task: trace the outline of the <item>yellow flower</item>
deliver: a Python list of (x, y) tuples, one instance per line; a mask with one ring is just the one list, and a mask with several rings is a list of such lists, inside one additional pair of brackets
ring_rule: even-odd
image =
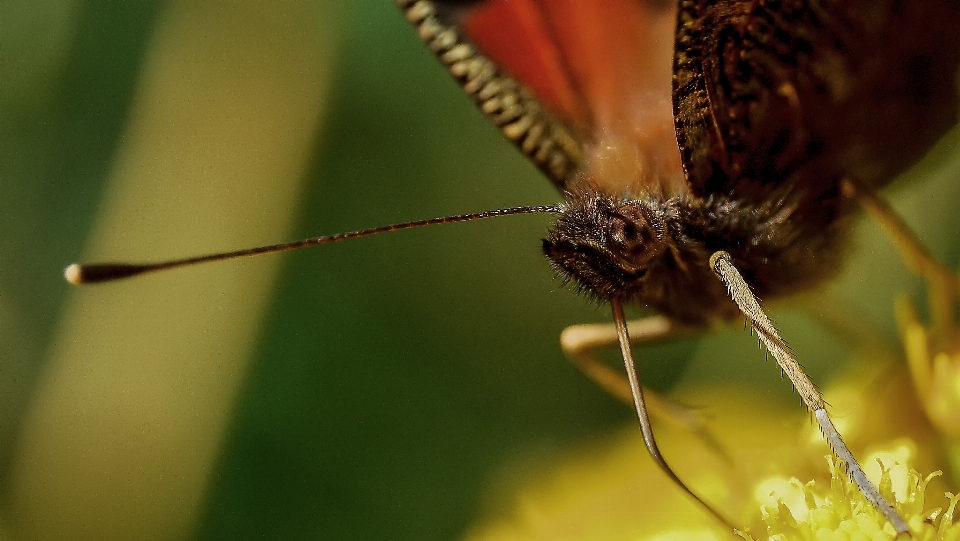
[[(894, 529), (879, 512), (869, 504), (843, 470), (838, 460), (828, 456), (831, 479), (829, 485), (812, 481), (802, 485), (795, 477), (785, 483), (766, 482), (758, 485), (758, 492), (765, 493), (771, 504), (760, 506), (761, 515), (767, 528), (766, 538), (772, 541), (801, 540), (805, 541), (848, 540), (890, 540), (896, 537)], [(925, 509), (926, 491), (928, 484), (942, 472), (934, 472), (923, 478), (914, 470), (908, 468), (911, 452), (907, 444), (891, 453), (898, 454), (903, 462), (897, 461), (888, 469), (883, 470), (880, 483), (881, 491), (892, 497), (900, 514), (909, 523), (913, 540), (960, 540), (960, 524), (953, 523), (953, 514), (959, 497), (948, 493), (949, 503), (945, 513), (941, 508)], [(878, 452), (867, 460), (883, 461)], [(745, 539), (755, 539), (745, 535)]]
[[(657, 433), (664, 455), (687, 485), (746, 529), (742, 537), (754, 540), (894, 540), (895, 530), (864, 498), (832, 458), (825, 465), (823, 457), (830, 453), (811, 422), (794, 404), (780, 404), (729, 388), (692, 390), (684, 395), (687, 403), (710, 404), (710, 428), (728, 457), (720, 456), (690, 434), (664, 427)], [(632, 426), (610, 441), (595, 443), (556, 465), (544, 468), (512, 495), (497, 498), (500, 518), (478, 525), (466, 538), (470, 540), (634, 540), (677, 541), (737, 539), (694, 504), (657, 469), (646, 455), (637, 430)], [(843, 379), (825, 392), (849, 445), (862, 462), (865, 471), (909, 523), (914, 540), (960, 540), (960, 527), (952, 522), (957, 497), (940, 498), (946, 489), (943, 478), (935, 474), (919, 475), (912, 467), (928, 472), (944, 462), (935, 431), (914, 398), (908, 376), (889, 367), (859, 367), (856, 378)]]
[(960, 386), (960, 345), (958, 341), (957, 330), (954, 325), (936, 332), (921, 322), (913, 304), (905, 299), (898, 301), (896, 313), (903, 340), (907, 364), (910, 369), (911, 378), (915, 385), (917, 395), (921, 397), (926, 413), (939, 432), (952, 440), (960, 439)]

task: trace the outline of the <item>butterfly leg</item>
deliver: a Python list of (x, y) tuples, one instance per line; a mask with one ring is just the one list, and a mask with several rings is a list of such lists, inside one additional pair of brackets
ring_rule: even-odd
[(909, 535), (909, 527), (893, 506), (867, 477), (837, 430), (826, 410), (826, 405), (819, 391), (806, 374), (789, 347), (781, 337), (773, 323), (766, 315), (749, 285), (733, 264), (730, 254), (720, 251), (711, 255), (710, 264), (717, 276), (727, 287), (730, 298), (736, 303), (767, 350), (775, 359), (817, 421), (823, 435), (835, 455), (841, 459), (848, 473), (856, 483), (860, 491), (891, 523), (898, 534)]
[(945, 342), (952, 343), (957, 340), (956, 308), (960, 293), (960, 281), (955, 273), (935, 258), (890, 206), (885, 201), (867, 190), (858, 190), (852, 182), (844, 182), (844, 191), (847, 196), (856, 198), (872, 218), (877, 221), (900, 252), (903, 259), (908, 268), (927, 282), (933, 333)]
[(856, 191), (854, 186), (844, 186), (847, 193), (854, 196), (872, 217), (879, 223), (898, 249), (910, 270), (924, 279), (927, 285), (931, 324), (923, 323), (913, 302), (906, 297), (898, 299), (896, 309), (897, 321), (903, 341), (906, 359), (917, 394), (924, 406), (928, 417), (940, 432), (953, 438), (960, 438), (960, 419), (956, 414), (960, 407), (960, 345), (957, 324), (957, 306), (960, 301), (960, 281), (954, 273), (935, 258), (886, 202), (870, 193)]
[[(622, 369), (615, 368), (598, 357), (596, 352), (601, 349), (617, 347), (618, 341), (616, 326), (612, 324), (583, 324), (567, 327), (561, 334), (561, 346), (567, 358), (588, 377), (608, 393), (629, 405), (634, 404), (628, 380)], [(695, 410), (666, 398), (645, 388), (646, 404), (652, 416), (693, 433), (711, 450), (726, 460), (728, 456), (719, 443), (708, 430), (704, 416)], [(658, 315), (628, 322), (628, 331), (632, 344), (646, 344), (669, 340), (697, 333), (701, 329), (682, 325)]]
[(669, 477), (674, 483), (703, 508), (734, 533), (739, 535), (740, 531), (724, 514), (696, 493), (680, 479), (667, 462), (660, 451), (653, 432), (644, 391), (637, 372), (632, 352), (631, 341), (627, 323), (620, 298), (612, 297), (610, 300), (618, 342), (625, 368), (633, 405), (636, 413), (644, 443), (651, 457), (663, 473)]

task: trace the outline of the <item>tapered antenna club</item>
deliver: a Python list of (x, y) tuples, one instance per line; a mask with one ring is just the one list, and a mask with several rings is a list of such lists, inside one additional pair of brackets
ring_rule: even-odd
[(139, 264), (119, 263), (85, 264), (73, 263), (65, 269), (64, 276), (67, 281), (75, 285), (103, 282), (136, 276), (140, 274), (210, 262), (274, 253), (327, 244), (385, 233), (434, 225), (470, 221), (501, 216), (542, 213), (555, 214), (559, 212), (559, 208), (554, 206), (526, 206), (511, 208), (400, 223), (358, 231), (311, 238), (297, 241), (172, 260), (163, 262)]

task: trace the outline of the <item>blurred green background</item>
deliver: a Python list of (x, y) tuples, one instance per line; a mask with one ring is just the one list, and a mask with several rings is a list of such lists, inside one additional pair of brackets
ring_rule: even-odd
[[(609, 321), (608, 309), (594, 306), (563, 289), (538, 251), (546, 218), (530, 216), (419, 230), (274, 257), (274, 274), (258, 282), (264, 301), (245, 308), (243, 287), (220, 294), (220, 283), (240, 284), (263, 263), (244, 261), (79, 290), (63, 282), (61, 268), (74, 260), (166, 258), (451, 214), (557, 201), (556, 191), (475, 111), (387, 0), (327, 1), (275, 4), (215, 2), (8, 2), (0, 5), (0, 282), (0, 534), (7, 538), (191, 538), (451, 539), (502, 502), (496, 500), (511, 477), (542, 468), (549, 458), (632, 424), (632, 413), (590, 383), (565, 361), (557, 344), (560, 330), (571, 323)], [(163, 71), (149, 70), (152, 47), (164, 47), (171, 64), (220, 87), (214, 101), (238, 102), (247, 97), (230, 84), (289, 89), (290, 95), (266, 94), (283, 105), (318, 102), (295, 133), (249, 130), (263, 145), (231, 156), (213, 148), (210, 162), (256, 164), (270, 148), (291, 149), (299, 164), (236, 178), (216, 172), (205, 178), (202, 151), (193, 173), (142, 186), (117, 182), (177, 166), (178, 152), (152, 152), (148, 128), (138, 128), (147, 107), (163, 118), (222, 124), (221, 117), (183, 101), (138, 100), (151, 73), (172, 84)], [(896, 294), (922, 292), (872, 223), (862, 223), (845, 274), (801, 309), (783, 308), (774, 316), (816, 381), (825, 381), (850, 355), (850, 351), (810, 315), (846, 309), (879, 330), (868, 341), (897, 345), (891, 307)], [(749, 382), (759, 392), (801, 405), (748, 334), (736, 327), (700, 340), (640, 350), (641, 375), (656, 389), (718, 381)], [(139, 331), (97, 327), (97, 333), (63, 330), (141, 302), (137, 292), (156, 286), (167, 316), (127, 316), (179, 348), (205, 343), (203, 370), (188, 378), (176, 370), (136, 364), (129, 369), (150, 392), (122, 392), (127, 379), (110, 380), (110, 363), (100, 373), (65, 361), (76, 346), (95, 358), (108, 356), (121, 338), (135, 350)], [(953, 133), (919, 171), (887, 193), (937, 255), (957, 266), (959, 153)], [(248, 241), (238, 232), (196, 247), (173, 232), (203, 216), (227, 224), (224, 198), (236, 193), (247, 203), (237, 221), (259, 233)], [(115, 493), (84, 478), (107, 479), (118, 443), (143, 440), (115, 478), (133, 485)], [(172, 299), (192, 274), (205, 281), (196, 287), (212, 295), (203, 314)], [(194, 467), (170, 470), (139, 449), (163, 447), (171, 433), (184, 438), (170, 455)], [(49, 440), (45, 422), (64, 421), (63, 410), (79, 416), (69, 431)], [(219, 72), (236, 59), (253, 58), (272, 69)], [(192, 183), (213, 183), (223, 196), (182, 197)], [(275, 171), (303, 184), (282, 189), (290, 200), (274, 199)], [(207, 140), (188, 129), (176, 143), (199, 153)], [(121, 198), (133, 218), (110, 221), (102, 216)], [(246, 317), (236, 336), (205, 327), (213, 319), (225, 326)], [(258, 230), (278, 209), (287, 226)], [(232, 39), (202, 46), (223, 24)], [(104, 470), (94, 476), (84, 462), (100, 454)], [(46, 468), (37, 450), (58, 456), (57, 469)], [(193, 456), (190, 434), (211, 446)], [(67, 510), (80, 500), (90, 505), (78, 518)], [(185, 339), (166, 320), (197, 331)], [(153, 401), (152, 414), (139, 417), (140, 401)], [(63, 398), (77, 377), (85, 380), (83, 389)], [(137, 163), (125, 145), (134, 145), (146, 158)], [(165, 205), (176, 206), (176, 218), (162, 218)], [(279, 85), (287, 76), (305, 86)]]

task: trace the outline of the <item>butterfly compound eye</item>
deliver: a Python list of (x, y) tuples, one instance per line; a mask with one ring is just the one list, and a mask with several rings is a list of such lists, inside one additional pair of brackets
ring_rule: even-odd
[(610, 248), (622, 258), (629, 261), (634, 265), (642, 266), (660, 254), (664, 246), (665, 225), (663, 221), (652, 209), (632, 203), (627, 203), (619, 207), (611, 214), (609, 226)]

